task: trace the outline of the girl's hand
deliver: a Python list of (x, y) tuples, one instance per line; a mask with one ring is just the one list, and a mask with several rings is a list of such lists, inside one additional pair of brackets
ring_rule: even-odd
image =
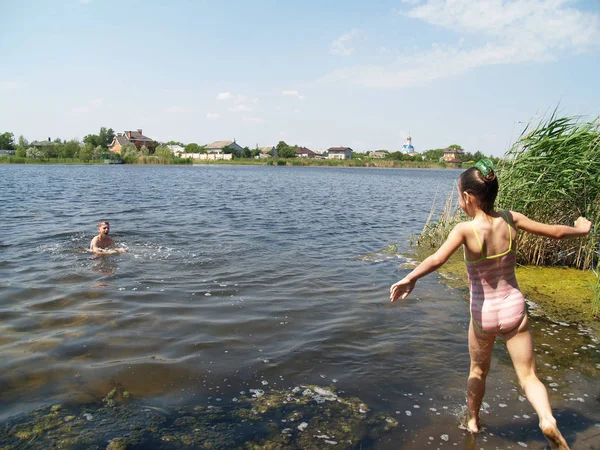
[(396, 283), (391, 286), (390, 291), (390, 301), (395, 302), (398, 298), (402, 297), (402, 300), (406, 299), (413, 289), (415, 285), (415, 281), (409, 279), (405, 277), (405, 278)]
[(580, 217), (575, 221), (574, 226), (575, 228), (582, 231), (583, 233), (587, 234), (590, 232), (592, 224), (589, 220), (583, 217)]

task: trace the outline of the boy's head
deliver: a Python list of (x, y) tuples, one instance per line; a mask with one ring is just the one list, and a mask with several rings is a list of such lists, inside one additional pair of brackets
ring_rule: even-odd
[(471, 194), (479, 203), (482, 210), (487, 212), (492, 210), (497, 196), (499, 186), (496, 174), (492, 168), (488, 166), (485, 176), (479, 167), (471, 167), (460, 175), (458, 185), (460, 198), (466, 193)]
[(102, 234), (108, 234), (110, 230), (110, 226), (109, 222), (105, 221), (103, 221), (98, 224), (98, 231)]

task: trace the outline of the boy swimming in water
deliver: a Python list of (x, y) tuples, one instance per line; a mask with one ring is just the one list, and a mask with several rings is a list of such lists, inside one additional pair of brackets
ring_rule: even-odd
[(123, 253), (127, 250), (120, 247), (115, 249), (115, 245), (112, 239), (109, 235), (110, 229), (110, 224), (106, 221), (101, 221), (98, 226), (98, 230), (99, 234), (92, 239), (89, 250), (94, 253), (104, 254)]

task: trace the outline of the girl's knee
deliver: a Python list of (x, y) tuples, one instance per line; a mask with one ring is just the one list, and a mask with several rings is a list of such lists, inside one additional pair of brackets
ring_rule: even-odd
[(470, 379), (471, 377), (480, 378), (482, 379), (486, 378), (490, 370), (490, 366), (483, 366), (476, 364), (471, 364), (470, 371)]
[(528, 387), (533, 386), (540, 386), (544, 388), (545, 390), (545, 387), (541, 381), (540, 381), (535, 372), (532, 372), (525, 375), (520, 375), (519, 377), (519, 381), (520, 385), (523, 390), (527, 390)]

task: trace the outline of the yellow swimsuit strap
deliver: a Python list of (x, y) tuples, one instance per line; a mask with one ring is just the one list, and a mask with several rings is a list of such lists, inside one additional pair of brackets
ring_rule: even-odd
[[(507, 224), (509, 236), (509, 244), (508, 251), (512, 251), (512, 232), (511, 221), (509, 218), (507, 211), (497, 211), (505, 220)], [(483, 246), (474, 224), (472, 220), (471, 224), (473, 231), (480, 248), (480, 256), (482, 260), (488, 258), (484, 254)]]
[(471, 222), (472, 228), (477, 241), (480, 247), (480, 256), (481, 258), (485, 258), (483, 247), (482, 243), (479, 237), (475, 227), (474, 222)]

